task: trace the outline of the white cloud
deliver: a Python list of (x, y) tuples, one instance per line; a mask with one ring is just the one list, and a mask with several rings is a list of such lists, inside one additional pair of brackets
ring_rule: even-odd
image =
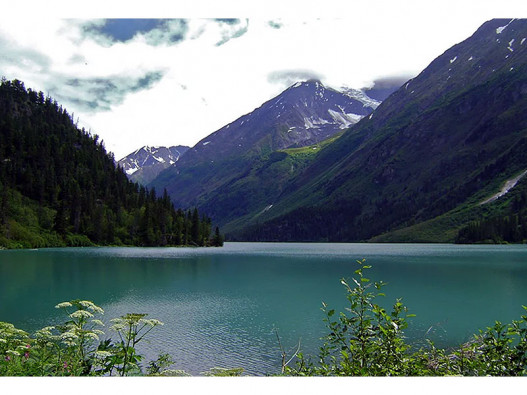
[[(92, 8), (45, 18), (39, 15), (38, 2), (33, 17), (14, 11), (0, 18), (0, 73), (8, 78), (20, 78), (29, 87), (59, 96), (61, 103), (85, 125), (104, 139), (107, 147), (119, 158), (144, 145), (193, 145), (219, 128), (257, 107), (287, 87), (293, 75), (317, 75), (325, 83), (336, 88), (345, 85), (358, 88), (370, 85), (375, 80), (390, 76), (415, 75), (449, 47), (471, 35), (483, 22), (494, 17), (519, 16), (523, 2), (504, 0), (498, 3), (487, 0), (461, 2), (446, 0), (440, 2), (406, 1), (349, 2), (337, 1), (317, 2), (313, 1), (289, 2), (271, 0), (266, 2), (233, 2), (233, 8), (192, 8), (188, 5), (166, 12), (137, 10), (127, 2), (125, 17), (176, 16), (236, 17), (241, 19), (229, 23), (197, 18), (169, 21), (163, 28), (140, 34), (125, 42), (116, 42), (83, 29), (87, 22), (101, 26), (102, 20), (85, 20), (93, 16)], [(124, 16), (111, 4), (104, 15)], [(138, 87), (148, 76), (150, 84)], [(200, 7), (202, 0), (189, 2)], [(105, 80), (113, 82), (115, 87), (105, 85)], [(252, 11), (244, 3), (253, 3)], [(79, 19), (60, 19), (69, 16)]]

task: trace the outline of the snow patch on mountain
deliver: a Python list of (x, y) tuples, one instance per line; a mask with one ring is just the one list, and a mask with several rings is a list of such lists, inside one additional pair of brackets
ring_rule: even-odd
[(515, 39), (511, 39), (513, 40), (509, 41), (507, 49), (512, 52), (515, 50), (512, 48), (513, 42), (514, 44)]
[(364, 93), (363, 91), (356, 89), (345, 87), (342, 88), (342, 93), (351, 98), (360, 102), (365, 106), (363, 107), (369, 107), (373, 109), (376, 109), (381, 103), (381, 102), (371, 98)]
[(507, 25), (499, 27), (496, 30), (496, 34), (500, 34), (514, 21), (514, 17), (513, 19), (511, 19)]
[(118, 161), (118, 165), (121, 166), (129, 178), (135, 181), (139, 181), (138, 176), (143, 182), (145, 177), (145, 172), (147, 169), (149, 174), (159, 173), (160, 171), (177, 162), (181, 156), (188, 148), (184, 146), (161, 147), (151, 146), (145, 146), (136, 150), (132, 153)]
[(304, 118), (304, 126), (306, 129), (310, 129), (317, 128), (322, 125), (330, 123), (328, 121), (322, 118), (315, 117), (311, 116), (313, 117), (308, 117)]
[(362, 116), (355, 114), (342, 112), (338, 112), (331, 109), (329, 109), (328, 112), (333, 119), (337, 122), (341, 124), (340, 129), (344, 129), (356, 123), (361, 119), (362, 119)]
[(140, 167), (132, 167), (134, 168), (129, 168), (125, 170), (125, 173), (129, 176), (133, 174), (140, 169), (138, 168)]

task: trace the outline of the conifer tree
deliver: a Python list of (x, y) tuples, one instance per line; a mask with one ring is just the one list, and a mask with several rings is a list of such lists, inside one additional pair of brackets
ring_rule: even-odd
[[(75, 235), (88, 236), (77, 240), (88, 240), (100, 244), (122, 243), (128, 245), (175, 245), (188, 244), (203, 245), (208, 242), (209, 219), (195, 211), (186, 213), (174, 207), (166, 191), (158, 198), (154, 189), (150, 190), (129, 181), (123, 170), (115, 165), (113, 155), (107, 153), (102, 140), (83, 129), (78, 129), (71, 115), (53, 99), (41, 93), (26, 89), (21, 81), (9, 81), (2, 77), (0, 85), (0, 183), (0, 246), (10, 244), (7, 228), (11, 220), (18, 222), (20, 228), (37, 219), (38, 240), (48, 237), (49, 243), (55, 243), (62, 238), (65, 244)], [(12, 192), (18, 193), (26, 200), (14, 200)], [(31, 242), (22, 240), (13, 244), (31, 246)], [(17, 209), (9, 210), (12, 203)], [(28, 234), (36, 230), (26, 229)]]

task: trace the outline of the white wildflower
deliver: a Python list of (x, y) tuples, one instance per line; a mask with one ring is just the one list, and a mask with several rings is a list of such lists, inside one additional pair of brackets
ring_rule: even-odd
[(91, 322), (97, 325), (101, 326), (105, 326), (105, 325), (102, 321), (97, 319), (93, 319), (92, 321), (91, 319)]
[(113, 356), (114, 355), (110, 352), (108, 351), (104, 351), (100, 350), (102, 351), (96, 351), (94, 354), (95, 357), (98, 358), (103, 359), (108, 358)]
[(10, 354), (14, 356), (18, 356), (22, 355), (17, 351), (13, 350), (8, 350), (7, 349), (6, 354)]
[(72, 304), (69, 302), (63, 302), (58, 304), (54, 307), (57, 308), (61, 308), (72, 307)]
[(79, 337), (75, 334), (71, 332), (66, 332), (60, 335), (60, 337), (63, 343), (69, 346), (73, 346), (76, 345), (76, 341), (78, 338)]
[(104, 312), (104, 310), (100, 307), (96, 305), (93, 302), (89, 301), (79, 301), (79, 304), (83, 307), (94, 312), (103, 314)]
[(101, 307), (97, 306), (94, 305), (93, 311), (97, 313), (104, 314), (104, 310)]
[(61, 334), (60, 337), (63, 340), (73, 340), (78, 339), (78, 335), (72, 332), (65, 332)]
[(143, 319), (142, 321), (146, 324), (150, 326), (154, 327), (158, 325), (164, 325), (164, 323), (156, 319)]
[(90, 332), (88, 332), (84, 335), (88, 338), (90, 338), (94, 340), (99, 341), (99, 337), (96, 333)]
[(92, 318), (94, 315), (88, 311), (84, 310), (78, 310), (68, 315), (72, 318)]
[(9, 333), (14, 329), (15, 329), (13, 324), (2, 322), (0, 322), (0, 333)]
[(36, 331), (34, 335), (38, 338), (44, 338), (51, 337), (52, 335), (51, 330), (55, 329), (54, 328), (53, 326), (48, 326)]
[(28, 345), (22, 344), (16, 347), (18, 348), (16, 349), (20, 350), (25, 351), (23, 352), (27, 351), (28, 347)]
[(0, 338), (0, 343), (2, 343), (6, 344), (8, 342), (4, 339)]
[(97, 329), (93, 329), (92, 332), (97, 334), (100, 335), (104, 336), (105, 334), (106, 333), (102, 331)]
[(14, 334), (23, 336), (27, 336), (28, 335), (27, 332), (24, 331), (20, 329), (14, 329)]
[(118, 332), (124, 329), (125, 327), (125, 325), (121, 323), (116, 323), (110, 327), (110, 330), (116, 331)]

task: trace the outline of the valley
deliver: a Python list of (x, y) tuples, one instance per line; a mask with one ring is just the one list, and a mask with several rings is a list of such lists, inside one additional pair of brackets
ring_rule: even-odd
[(428, 3), (426, 13), (391, 13), (387, 3), (369, 19), (364, 12), (333, 19), (300, 20), (244, 18), (82, 19), (24, 21), (8, 16), (0, 30), (0, 120), (0, 376), (405, 376), (527, 376), (527, 258), (527, 19), (487, 19), (490, 10), (479, 3), (467, 10)]
[[(141, 239), (146, 244), (186, 243), (190, 238), (190, 222), (204, 221), (206, 230), (194, 230), (199, 245), (207, 244), (213, 228), (220, 227), (228, 241), (347, 242), (383, 241), (398, 242), (523, 242), (527, 237), (525, 214), (527, 210), (527, 117), (527, 19), (494, 19), (483, 24), (472, 36), (446, 50), (416, 76), (389, 89), (334, 89), (315, 79), (295, 82), (280, 94), (200, 140), (195, 146), (142, 146), (117, 162), (97, 137), (75, 127), (72, 116), (53, 99), (24, 87), (23, 81), (3, 81), (3, 137), (1, 157), (4, 244), (17, 245), (9, 242), (14, 232), (20, 240), (31, 238), (29, 245), (111, 243), (124, 244)], [(47, 160), (34, 149), (35, 132), (50, 127), (53, 131), (42, 143)], [(159, 207), (154, 215), (147, 203), (160, 204), (171, 214), (167, 223)], [(488, 228), (480, 241), (475, 230), (470, 238), (460, 236), (483, 225)], [(29, 207), (29, 214), (19, 214), (14, 207)], [(193, 220), (195, 209), (204, 216)], [(84, 145), (91, 153), (78, 154)], [(66, 141), (58, 151), (55, 147), (60, 140)], [(87, 219), (94, 212), (96, 225)], [(45, 174), (38, 162), (46, 165)]]
[[(171, 197), (182, 206), (196, 206), (208, 213), (225, 231), (231, 241), (363, 241), (391, 234), (390, 240), (453, 242), (458, 231), (481, 216), (508, 215), (512, 194), (504, 195), (505, 202), (493, 203), (482, 212), (477, 208), (477, 198), (481, 202), (527, 166), (527, 120), (522, 114), (526, 112), (527, 30), (526, 20), (490, 20), (479, 28), (471, 37), (447, 50), (417, 76), (405, 82), (382, 102), (372, 99), (363, 101), (344, 108), (341, 97), (317, 81), (294, 84), (281, 95), (207, 137), (193, 147), (173, 166), (163, 172), (148, 185), (157, 189), (166, 188)], [(427, 230), (427, 223), (460, 212), (441, 233)], [(397, 238), (404, 228), (415, 229), (418, 223), (421, 235), (434, 233), (434, 238), (417, 236)], [(522, 197), (526, 189), (524, 180), (519, 180), (515, 188)], [(356, 90), (350, 97), (361, 100)], [(309, 109), (318, 115), (305, 113)]]

